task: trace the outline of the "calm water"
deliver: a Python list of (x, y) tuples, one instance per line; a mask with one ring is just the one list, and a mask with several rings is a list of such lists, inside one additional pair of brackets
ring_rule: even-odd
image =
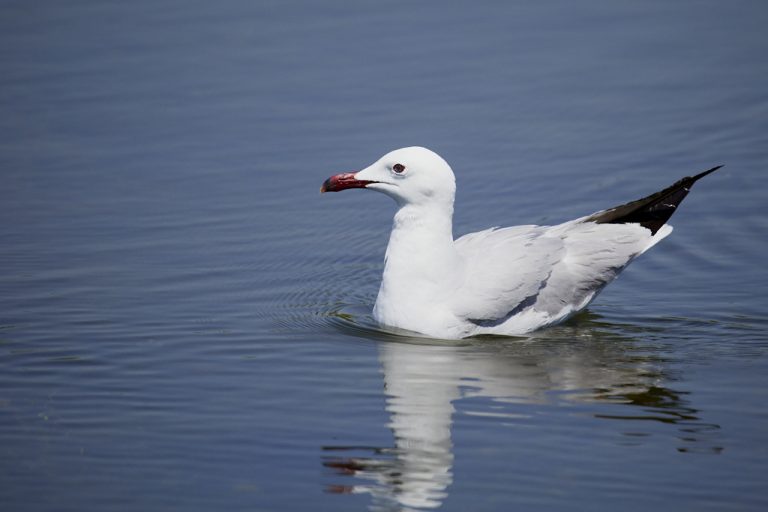
[[(19, 2), (0, 4), (0, 505), (7, 511), (411, 510), (766, 510), (768, 506), (768, 277), (764, 259), (768, 246), (768, 9), (764, 2), (557, 2), (539, 6), (504, 2), (458, 6), (443, 3), (245, 2)], [(363, 167), (393, 148), (416, 144), (431, 147), (450, 161), (458, 177), (456, 235), (495, 225), (558, 222), (648, 194), (687, 174), (725, 163), (727, 167), (699, 183), (674, 218), (675, 234), (641, 258), (584, 313), (566, 325), (523, 337), (428, 343), (378, 332), (370, 317), (394, 206), (387, 198), (358, 190), (320, 197), (318, 187), (329, 174)]]

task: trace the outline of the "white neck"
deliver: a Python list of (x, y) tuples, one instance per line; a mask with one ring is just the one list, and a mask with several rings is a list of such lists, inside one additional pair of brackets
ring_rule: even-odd
[(422, 324), (425, 316), (436, 310), (433, 306), (446, 296), (446, 292), (456, 285), (456, 280), (461, 273), (462, 262), (454, 246), (452, 231), (452, 205), (443, 205), (432, 203), (427, 205), (404, 205), (396, 213), (385, 259), (385, 266), (374, 315), (381, 323), (407, 329), (418, 319)]

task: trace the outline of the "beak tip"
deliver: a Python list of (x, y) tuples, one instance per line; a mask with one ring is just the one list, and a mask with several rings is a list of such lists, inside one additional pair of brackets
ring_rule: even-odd
[(365, 188), (368, 184), (373, 183), (372, 181), (355, 179), (356, 173), (343, 173), (332, 176), (325, 180), (320, 189), (320, 193), (331, 192), (337, 192), (352, 188)]

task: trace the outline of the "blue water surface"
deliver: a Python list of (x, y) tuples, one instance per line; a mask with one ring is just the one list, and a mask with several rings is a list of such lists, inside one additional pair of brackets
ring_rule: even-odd
[[(764, 261), (768, 246), (768, 6), (763, 2), (411, 2), (3, 1), (0, 10), (0, 508), (15, 511), (557, 510), (594, 511), (765, 510), (768, 506), (768, 278)], [(583, 313), (566, 324), (524, 337), (443, 342), (386, 334), (371, 319), (394, 206), (387, 198), (362, 190), (319, 196), (320, 183), (331, 174), (363, 168), (392, 148), (424, 145), (444, 155), (458, 176), (455, 235), (499, 225), (558, 223), (652, 193), (686, 175), (723, 163), (726, 167), (697, 184), (673, 219), (675, 233), (637, 261)]]

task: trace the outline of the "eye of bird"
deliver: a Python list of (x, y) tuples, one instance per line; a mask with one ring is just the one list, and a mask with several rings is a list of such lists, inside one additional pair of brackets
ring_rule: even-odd
[(396, 163), (392, 168), (392, 169), (394, 172), (399, 174), (404, 172), (405, 170), (405, 166), (399, 163)]

